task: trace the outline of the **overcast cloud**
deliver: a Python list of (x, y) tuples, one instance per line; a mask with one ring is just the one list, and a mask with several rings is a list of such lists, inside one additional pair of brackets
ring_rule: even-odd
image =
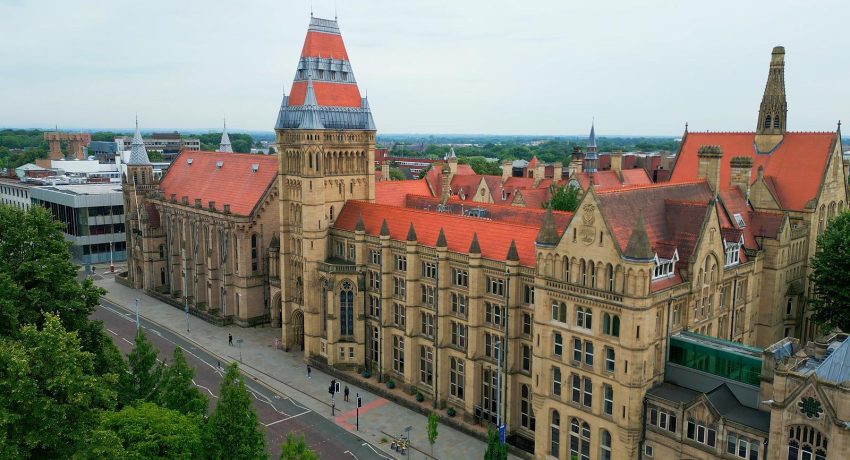
[[(460, 0), (400, 1), (312, 0), (315, 16), (332, 18), (335, 10), (361, 91), (367, 90), (379, 133), (585, 134), (594, 115), (599, 134), (679, 135), (688, 121), (692, 130), (753, 130), (773, 45), (786, 46), (786, 84), (789, 97), (789, 129), (829, 131), (850, 114), (849, 1), (821, 1), (528, 1)], [(225, 114), (231, 129), (272, 130), (284, 85), (288, 93), (309, 20), (311, 1), (158, 1), (44, 1), (0, 0), (0, 127), (127, 128), (137, 112), (145, 128), (203, 129), (219, 127)]]

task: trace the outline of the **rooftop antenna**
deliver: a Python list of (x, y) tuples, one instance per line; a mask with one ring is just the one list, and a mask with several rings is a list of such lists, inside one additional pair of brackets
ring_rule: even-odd
[(334, 8), (334, 21), (337, 21), (337, 6), (335, 1)]
[(311, 0), (310, 7), (310, 15), (312, 19), (313, 16), (313, 4)]

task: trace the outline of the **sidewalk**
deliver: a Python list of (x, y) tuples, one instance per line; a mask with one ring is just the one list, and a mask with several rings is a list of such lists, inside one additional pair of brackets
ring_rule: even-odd
[[(106, 299), (131, 310), (135, 310), (135, 298), (140, 299), (141, 316), (193, 341), (204, 348), (229, 360), (240, 361), (240, 349), (227, 343), (228, 334), (232, 334), (236, 345), (238, 339), (242, 339), (240, 368), (249, 376), (327, 418), (331, 418), (330, 397), (328, 390), (332, 377), (314, 368), (308, 380), (302, 352), (284, 352), (273, 347), (274, 339), (280, 337), (280, 329), (269, 327), (243, 328), (235, 326), (218, 327), (190, 316), (190, 334), (186, 332), (186, 321), (184, 312), (135, 290), (116, 283), (113, 277), (107, 276), (94, 282), (107, 290)], [(350, 401), (344, 403), (342, 393), (337, 394), (335, 404), (336, 410), (335, 423), (399, 458), (404, 458), (389, 448), (388, 442), (406, 427), (412, 427), (410, 434), (411, 442), (410, 459), (481, 459), (487, 446), (484, 442), (441, 424), (432, 457), (426, 429), (426, 417), (342, 380), (340, 387), (348, 386), (350, 390)], [(356, 393), (361, 395), (360, 430), (355, 432)]]

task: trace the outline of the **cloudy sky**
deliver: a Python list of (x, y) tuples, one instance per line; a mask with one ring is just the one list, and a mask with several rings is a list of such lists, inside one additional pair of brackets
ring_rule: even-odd
[(357, 0), (130, 1), (120, 0), (38, 1), (0, 0), (0, 127), (127, 128), (137, 112), (145, 128), (215, 129), (225, 114), (231, 129), (272, 130), (284, 86), (288, 93), (312, 9), (317, 17), (333, 17), (336, 11), (360, 89), (367, 91), (380, 133), (584, 134), (595, 116), (599, 134), (679, 135), (688, 121), (692, 130), (753, 130), (773, 45), (786, 46), (786, 83), (789, 96), (789, 129), (830, 131), (842, 117), (850, 121), (850, 49), (850, 3), (845, 0), (791, 1), (643, 1)]

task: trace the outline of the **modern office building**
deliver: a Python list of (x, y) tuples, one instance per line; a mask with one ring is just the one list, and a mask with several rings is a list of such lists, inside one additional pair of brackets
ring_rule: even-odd
[(122, 188), (120, 184), (81, 184), (34, 187), (29, 190), (33, 205), (40, 205), (49, 210), (57, 220), (65, 225), (65, 239), (72, 243), (71, 250), (74, 260), (84, 265), (95, 264), (108, 264), (112, 261), (126, 261), (126, 248), (125, 221)]

